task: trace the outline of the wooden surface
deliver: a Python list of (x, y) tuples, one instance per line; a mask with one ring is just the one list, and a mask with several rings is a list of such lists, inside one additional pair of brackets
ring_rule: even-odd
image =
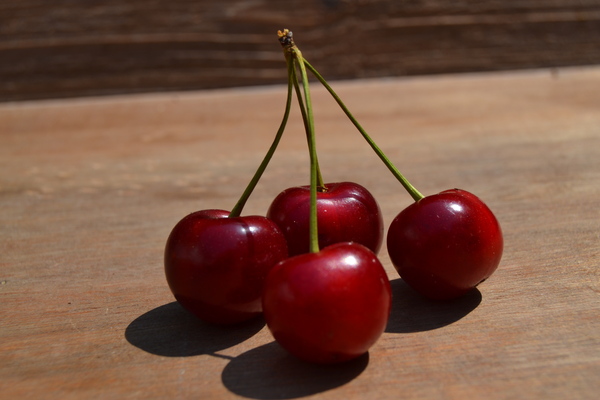
[(298, 44), (312, 63), (331, 79), (375, 77), (600, 64), (600, 0), (496, 0), (470, 1), (422, 0), (406, 1), (384, 0), (288, 0), (284, 2), (261, 0), (127, 0), (82, 1), (78, 0), (21, 0), (0, 2), (0, 101), (172, 90), (179, 90), (279, 83), (284, 76), (285, 69), (276, 36), (277, 29), (289, 28), (296, 33)]
[[(284, 86), (261, 88), (0, 104), (0, 399), (165, 399), (293, 399), (593, 399), (600, 389), (599, 241), (600, 237), (600, 67), (574, 69), (438, 76), (434, 77), (338, 82), (334, 86), (361, 123), (404, 174), (426, 195), (457, 186), (477, 194), (494, 210), (504, 230), (506, 247), (500, 269), (472, 295), (449, 305), (424, 302), (399, 280), (383, 247), (380, 256), (392, 282), (394, 298), (392, 316), (385, 333), (366, 356), (344, 367), (316, 367), (298, 362), (277, 346), (261, 320), (233, 330), (211, 327), (194, 320), (176, 305), (163, 276), (162, 254), (167, 235), (178, 220), (196, 209), (232, 207), (270, 144), (283, 113)], [(387, 225), (411, 200), (322, 89), (312, 85), (319, 153), (325, 181), (353, 180), (366, 186), (379, 201)], [(296, 107), (280, 147), (243, 214), (264, 214), (271, 200), (284, 188), (308, 182), (308, 156), (299, 114)]]

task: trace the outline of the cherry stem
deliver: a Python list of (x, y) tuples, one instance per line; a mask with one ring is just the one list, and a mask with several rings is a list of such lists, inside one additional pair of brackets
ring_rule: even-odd
[(318, 179), (318, 163), (316, 147), (316, 143), (312, 105), (309, 87), (309, 84), (303, 57), (299, 49), (296, 47), (294, 53), (300, 67), (302, 77), (302, 81), (308, 121), (308, 130), (310, 161), (310, 211), (309, 216), (310, 248), (311, 253), (319, 252), (317, 211), (316, 206)]
[(307, 61), (303, 58), (303, 63), (328, 91), (333, 97), (344, 112), (362, 135), (367, 142), (383, 162), (391, 172), (416, 202), (425, 197), (401, 174), (401, 173), (393, 164), (367, 133), (353, 116), (340, 98), (326, 81), (314, 67)]
[[(304, 103), (298, 81), (296, 70), (296, 64), (292, 69), (292, 74), (291, 78), (293, 82), (301, 112), (302, 117), (305, 129), (307, 135), (307, 139), (309, 150), (312, 145), (308, 132), (309, 132), (309, 119), (308, 112), (304, 104)], [(317, 174), (317, 190), (321, 191), (325, 191), (325, 187), (320, 168), (319, 163), (317, 158), (316, 162)], [(286, 53), (286, 58), (291, 57), (295, 60), (295, 56), (290, 56), (290, 53)], [(314, 117), (313, 120), (313, 125), (314, 123)], [(314, 124), (313, 129), (314, 131)]]
[(288, 81), (286, 105), (283, 118), (275, 137), (269, 149), (254, 175), (240, 198), (233, 208), (229, 215), (230, 218), (239, 217), (246, 203), (259, 181), (262, 175), (266, 169), (279, 143), (284, 131), (289, 117), (292, 100), (292, 88), (293, 84), (291, 79), (294, 66), (291, 60), (287, 60), (288, 76)]
[(286, 59), (292, 58), (296, 60), (301, 72), (304, 100), (301, 95), (298, 98), (303, 115), (309, 145), (310, 163), (310, 205), (309, 218), (310, 252), (315, 253), (319, 252), (317, 210), (316, 204), (317, 196), (317, 190), (319, 175), (313, 112), (308, 78), (304, 59), (301, 52), (295, 44), (293, 40), (292, 32), (286, 29), (278, 32), (280, 43), (282, 44)]

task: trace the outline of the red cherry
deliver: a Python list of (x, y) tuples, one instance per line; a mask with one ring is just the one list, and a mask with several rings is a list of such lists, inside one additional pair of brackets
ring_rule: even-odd
[[(364, 245), (375, 253), (381, 248), (383, 237), (383, 222), (380, 209), (375, 199), (367, 189), (358, 184), (350, 182), (341, 182), (325, 184), (325, 191), (317, 191), (317, 211), (319, 246), (323, 248), (332, 244), (343, 242), (355, 242)], [(309, 224), (310, 186), (302, 186), (287, 189), (278, 195), (272, 203), (266, 215), (279, 226), (287, 240), (289, 255), (292, 256), (309, 252)]]
[(425, 197), (411, 205), (398, 214), (389, 227), (387, 238), (387, 246), (391, 260), (402, 279), (416, 291), (431, 299), (450, 299), (459, 297), (468, 292), (490, 276), (497, 268), (501, 258), (503, 249), (503, 239), (500, 225), (491, 210), (476, 196), (463, 190), (455, 189), (444, 191), (438, 194)]
[(391, 288), (386, 272), (373, 252), (358, 243), (338, 243), (325, 248), (318, 252), (304, 254), (284, 260), (274, 267), (267, 277), (263, 299), (264, 316), (268, 327), (278, 343), (292, 354), (306, 361), (318, 363), (334, 363), (352, 359), (366, 353), (384, 331), (389, 317), (391, 306)]
[(176, 299), (182, 306), (206, 322), (217, 324), (232, 324), (250, 319), (261, 313), (261, 297), (265, 276), (275, 264), (287, 257), (287, 252), (285, 240), (278, 227), (265, 217), (251, 216), (228, 218), (229, 212), (222, 210), (203, 210), (188, 215), (175, 225), (167, 241), (164, 260), (166, 277), (170, 288)]

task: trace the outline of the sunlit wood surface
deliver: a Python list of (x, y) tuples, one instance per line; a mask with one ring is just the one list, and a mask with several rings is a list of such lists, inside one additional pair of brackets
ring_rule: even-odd
[[(317, 367), (296, 361), (277, 345), (260, 319), (236, 329), (213, 328), (195, 320), (175, 304), (164, 278), (162, 257), (165, 241), (173, 225), (189, 212), (205, 208), (232, 208), (270, 144), (282, 117), (286, 87), (242, 89), (0, 104), (0, 398), (5, 399), (294, 399), (594, 399), (600, 388), (600, 306), (598, 269), (600, 254), (600, 67), (343, 82), (333, 86), (377, 143), (420, 191), (428, 195), (457, 186), (479, 195), (497, 215), (505, 234), (505, 253), (498, 271), (470, 296), (450, 304), (436, 304), (421, 299), (400, 281), (383, 247), (380, 256), (393, 286), (393, 311), (386, 332), (366, 356), (341, 367)], [(411, 200), (323, 89), (312, 84), (320, 161), (325, 181), (353, 180), (367, 187), (379, 201), (387, 225)], [(264, 214), (271, 200), (284, 188), (308, 183), (308, 156), (299, 112), (296, 107), (276, 155), (246, 207), (244, 214)]]

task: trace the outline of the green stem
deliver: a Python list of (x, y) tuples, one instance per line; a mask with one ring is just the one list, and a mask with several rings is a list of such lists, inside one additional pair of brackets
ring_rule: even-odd
[(415, 201), (418, 201), (424, 197), (400, 172), (371, 138), (353, 116), (340, 98), (326, 81), (310, 63), (303, 58), (303, 63), (328, 91), (362, 135), (367, 142), (383, 162), (391, 172), (403, 186)]
[[(295, 89), (297, 95), (297, 99), (299, 104), (304, 125), (305, 129), (309, 148), (309, 153), (312, 145), (309, 135), (309, 129), (310, 131), (309, 123), (310, 125), (309, 119), (308, 112), (305, 106), (301, 91), (299, 86), (298, 79), (296, 71), (296, 64), (292, 70), (292, 76)], [(325, 187), (320, 168), (319, 163), (317, 158), (316, 162), (317, 176), (317, 189), (323, 191)], [(287, 59), (289, 53), (285, 55)], [(314, 131), (314, 124), (313, 129)]]
[(292, 80), (293, 64), (292, 60), (287, 60), (286, 57), (288, 72), (288, 81), (286, 105), (283, 118), (276, 135), (268, 151), (253, 177), (240, 198), (233, 208), (229, 215), (230, 218), (240, 216), (244, 206), (255, 188), (271, 159), (279, 143), (285, 129), (290, 112), (292, 99), (292, 88), (293, 84)]
[(303, 58), (299, 49), (294, 46), (293, 51), (293, 56), (298, 62), (300, 68), (304, 93), (308, 131), (307, 133), (309, 141), (310, 165), (310, 211), (309, 215), (310, 247), (310, 252), (315, 253), (319, 251), (318, 234), (317, 208), (316, 207), (318, 179), (318, 164), (316, 146), (316, 142), (314, 126), (314, 120), (308, 78)]

